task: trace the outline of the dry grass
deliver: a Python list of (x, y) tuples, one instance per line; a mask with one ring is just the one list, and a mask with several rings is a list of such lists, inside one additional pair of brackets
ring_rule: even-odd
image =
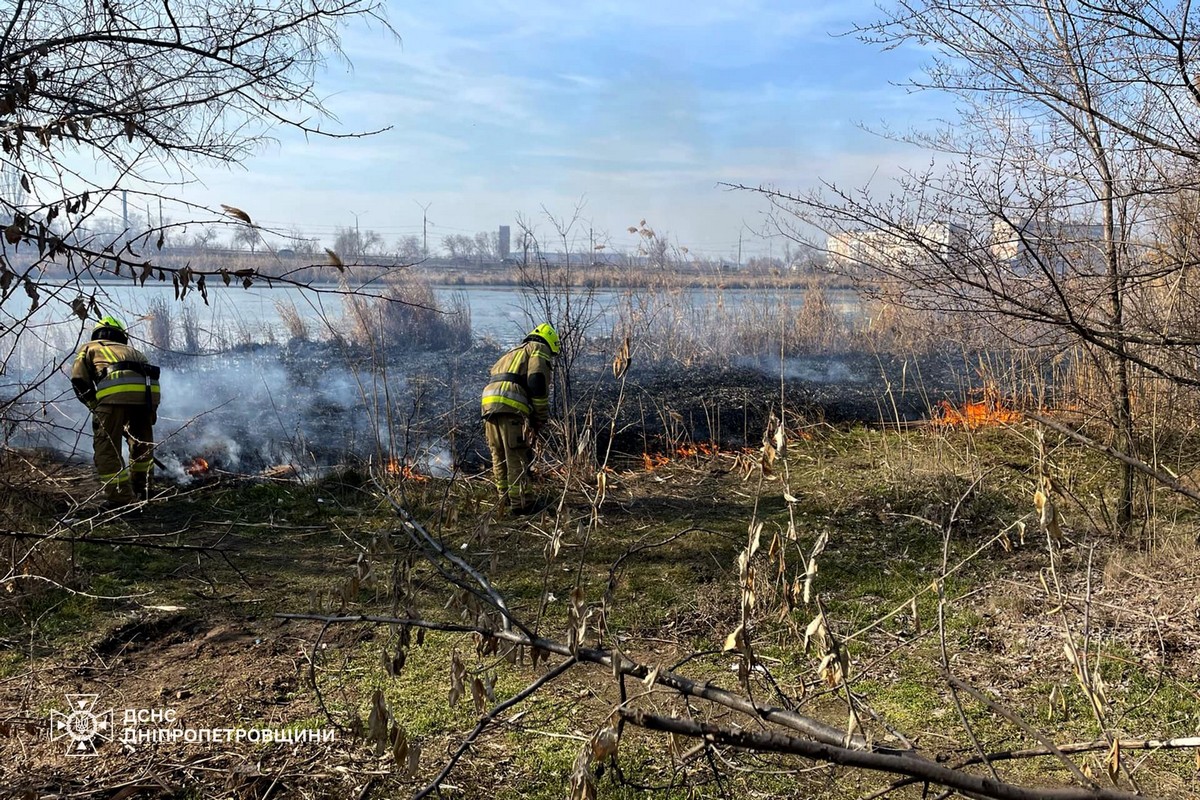
[(442, 307), (430, 283), (405, 276), (387, 281), (381, 296), (373, 298), (356, 295), (348, 296), (344, 304), (345, 327), (351, 340), (359, 344), (370, 344), (377, 347), (394, 347), (431, 350), (466, 349), (471, 344), (471, 323), (469, 309), (465, 297), (460, 294), (453, 295), (447, 308)]
[(308, 321), (304, 314), (298, 309), (294, 301), (277, 301), (274, 306), (290, 339), (298, 340), (303, 342), (310, 340), (310, 330)]
[(157, 297), (151, 300), (147, 307), (147, 315), (149, 322), (148, 340), (152, 346), (161, 351), (169, 351), (172, 346), (173, 310), (165, 298)]

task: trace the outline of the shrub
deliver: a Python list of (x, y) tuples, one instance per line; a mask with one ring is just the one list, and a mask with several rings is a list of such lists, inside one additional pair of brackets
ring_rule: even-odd
[(469, 348), (471, 341), (471, 324), (469, 308), (465, 295), (459, 292), (452, 295), (446, 308), (442, 307), (431, 284), (426, 281), (406, 276), (388, 281), (380, 295), (373, 298), (356, 295), (349, 296), (345, 304), (347, 323), (345, 327), (351, 339), (357, 343), (386, 347), (438, 350)]

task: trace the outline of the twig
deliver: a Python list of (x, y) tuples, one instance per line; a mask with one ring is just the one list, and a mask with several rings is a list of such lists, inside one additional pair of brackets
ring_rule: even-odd
[(1171, 476), (1138, 459), (1121, 452), (1112, 446), (1099, 442), (1062, 424), (1043, 415), (1026, 411), (1026, 416), (1088, 447), (1120, 461), (1147, 475), (1168, 488), (1200, 503), (1200, 493), (1181, 484)]
[(114, 596), (106, 596), (93, 594), (72, 588), (46, 577), (34, 574), (17, 574), (0, 577), (0, 584), (5, 584), (19, 580), (33, 580), (42, 581), (74, 595), (103, 600), (123, 600), (149, 596), (154, 593), (151, 591), (134, 594)]
[(513, 706), (523, 701), (549, 683), (556, 679), (578, 663), (574, 657), (568, 657), (567, 659), (508, 700), (498, 705), (481, 718), (470, 734), (464, 739), (448, 762), (434, 779), (420, 791), (413, 796), (413, 800), (420, 800), (439, 790), (442, 781), (446, 779), (459, 760), (488, 726), (502, 713)]
[(964, 710), (956, 689), (956, 683), (953, 678), (946, 637), (945, 611), (947, 602), (945, 589), (946, 577), (949, 564), (949, 551), (952, 531), (960, 506), (984, 477), (980, 474), (957, 500), (943, 528), (943, 538), (941, 576), (936, 583), (939, 647), (943, 669), (949, 681), (952, 699), (961, 723), (971, 742), (994, 780), (1001, 780), (993, 765), (986, 759), (986, 754)]
[[(1089, 780), (1074, 762), (1067, 758), (1063, 751), (1019, 716), (981, 692), (948, 673), (947, 680), (955, 688), (967, 693), (994, 713), (1003, 717), (1040, 743), (1047, 753), (1056, 756), (1073, 775), (1085, 785), (1095, 785), (1094, 781)], [(989, 757), (985, 755), (974, 757), (965, 763), (978, 763), (977, 759)]]
[(400, 518), (406, 531), (415, 544), (420, 547), (422, 541), (435, 552), (452, 563), (472, 578), (483, 590), (493, 605), (500, 611), (504, 630), (509, 631), (514, 624), (528, 634), (533, 635), (513, 618), (504, 599), (491, 585), (487, 578), (458, 556), (448, 550), (425, 530), (404, 507), (397, 503), (390, 493), (372, 476), (372, 481)]

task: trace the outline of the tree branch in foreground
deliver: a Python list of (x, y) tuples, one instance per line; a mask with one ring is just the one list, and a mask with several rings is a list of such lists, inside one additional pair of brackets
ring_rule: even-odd
[(850, 748), (802, 739), (777, 731), (738, 731), (707, 723), (651, 714), (639, 709), (620, 709), (621, 717), (630, 723), (652, 730), (703, 739), (707, 742), (758, 752), (771, 752), (797, 755), (839, 765), (905, 775), (958, 790), (970, 796), (998, 800), (1131, 800), (1148, 797), (1114, 789), (1058, 788), (1026, 788), (959, 771), (925, 760)]

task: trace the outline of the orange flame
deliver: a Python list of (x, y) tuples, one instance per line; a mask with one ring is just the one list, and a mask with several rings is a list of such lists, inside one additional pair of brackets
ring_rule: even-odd
[(208, 472), (210, 466), (205, 458), (197, 456), (184, 463), (184, 470), (189, 476), (196, 477), (200, 476)]
[(388, 474), (417, 482), (427, 482), (430, 478), (415, 471), (412, 466), (397, 459), (393, 458), (387, 461), (385, 465), (385, 469)]
[(708, 456), (717, 455), (720, 451), (716, 444), (706, 442), (695, 443), (682, 445), (676, 448), (676, 454), (682, 458), (704, 455)]
[(1020, 412), (1004, 406), (1000, 400), (998, 391), (991, 387), (982, 390), (983, 400), (979, 402), (966, 402), (959, 408), (947, 401), (940, 401), (932, 421), (934, 425), (944, 427), (955, 427), (973, 430), (982, 427), (1020, 422), (1024, 418)]
[(642, 456), (644, 467), (646, 471), (652, 471), (668, 463), (670, 459), (664, 455), (653, 453), (643, 453)]

